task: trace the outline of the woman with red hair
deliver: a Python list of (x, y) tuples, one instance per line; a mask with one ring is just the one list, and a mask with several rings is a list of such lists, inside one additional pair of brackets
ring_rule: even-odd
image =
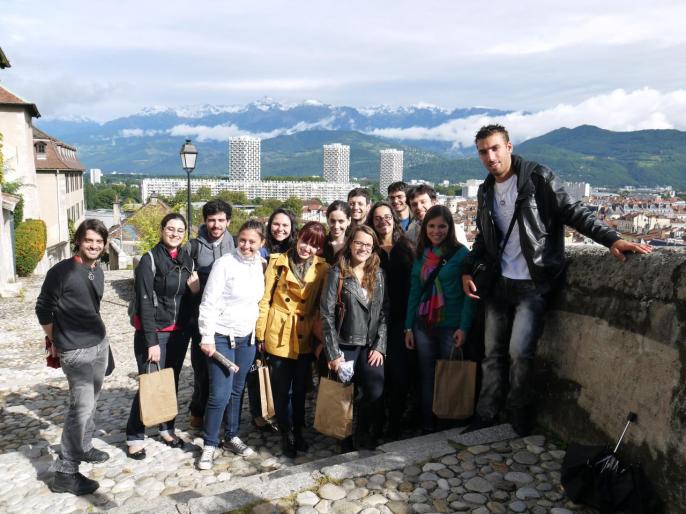
[(271, 254), (265, 274), (265, 291), (259, 306), (260, 313), (256, 328), (256, 337), (263, 345), (270, 357), (271, 382), (277, 421), (282, 437), (282, 451), (287, 457), (294, 458), (298, 451), (307, 451), (308, 445), (302, 434), (304, 424), (306, 387), (310, 377), (312, 354), (311, 340), (316, 320), (319, 316), (319, 300), (324, 280), (330, 267), (320, 255), (325, 242), (325, 230), (322, 224), (317, 222), (308, 222), (301, 228), (295, 246), (283, 254)]

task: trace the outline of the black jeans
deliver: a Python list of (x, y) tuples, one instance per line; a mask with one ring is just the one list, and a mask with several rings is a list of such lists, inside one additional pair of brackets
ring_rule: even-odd
[(300, 354), (297, 359), (292, 359), (270, 355), (269, 359), (272, 390), (277, 421), (280, 426), (287, 430), (292, 428), (299, 430), (304, 427), (306, 390), (308, 381), (311, 381), (311, 370), (312, 354)]
[(340, 345), (339, 349), (343, 352), (345, 361), (354, 361), (354, 371), (353, 380), (356, 390), (355, 408), (357, 412), (357, 434), (366, 434), (373, 430), (377, 436), (381, 429), (381, 425), (383, 418), (383, 407), (384, 375), (385, 369), (384, 364), (377, 366), (371, 366), (368, 362), (370, 347), (347, 345)]
[(417, 360), (405, 346), (404, 341), (404, 334), (402, 324), (389, 325), (387, 345), (387, 356), (384, 362), (385, 374), (385, 399), (387, 406), (389, 427), (396, 430), (400, 429), (403, 415), (408, 405), (408, 394), (411, 383), (416, 379), (417, 375), (414, 364)]
[(201, 336), (198, 330), (197, 323), (192, 323), (188, 328), (185, 337), (190, 340), (191, 350), (191, 362), (193, 370), (193, 391), (189, 408), (191, 415), (202, 418), (204, 415), (209, 396), (209, 379), (206, 355), (201, 351), (200, 346)]
[(482, 363), (483, 376), (482, 387), (476, 412), (483, 418), (492, 419), (497, 415), (507, 392), (506, 378), (509, 374), (509, 406), (514, 409), (523, 409), (534, 402), (533, 382), (533, 366), (537, 343), (543, 328), (543, 317), (546, 305), (545, 297), (531, 280), (515, 280), (502, 277), (497, 282), (493, 296), (487, 299), (485, 305), (486, 316), (485, 323), (485, 357)]
[[(178, 393), (179, 376), (187, 350), (188, 342), (183, 330), (178, 330), (171, 332), (158, 332), (158, 340), (160, 348), (160, 358), (159, 365), (160, 369), (173, 368), (176, 388)], [(137, 391), (133, 401), (126, 429), (128, 446), (142, 446), (145, 438), (145, 427), (140, 418), (139, 392)], [(139, 374), (148, 373), (148, 351), (142, 331), (136, 331), (134, 338), (134, 351)], [(160, 435), (173, 435), (175, 419), (166, 422), (159, 425)], [(150, 371), (156, 371), (158, 366), (150, 365)]]

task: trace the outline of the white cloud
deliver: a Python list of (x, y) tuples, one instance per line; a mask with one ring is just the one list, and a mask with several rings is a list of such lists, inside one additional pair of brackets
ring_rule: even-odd
[(120, 137), (126, 138), (133, 137), (148, 137), (157, 135), (165, 131), (150, 129), (143, 130), (143, 129), (136, 128), (134, 129), (122, 129), (120, 132)]
[(491, 123), (499, 123), (507, 127), (514, 142), (521, 142), (561, 127), (573, 128), (587, 123), (612, 131), (631, 131), (649, 129), (671, 129), (686, 130), (686, 90), (682, 89), (664, 93), (648, 88), (644, 88), (628, 92), (620, 89), (605, 94), (594, 96), (576, 105), (560, 104), (551, 108), (532, 113), (516, 112), (503, 116), (473, 116), (448, 122), (432, 128), (423, 127), (376, 129), (370, 134), (392, 138), (413, 140), (437, 140), (453, 142), (454, 146), (470, 147), (473, 143), (474, 135), (481, 126)]
[(266, 132), (252, 132), (241, 129), (235, 125), (219, 125), (213, 126), (180, 124), (173, 127), (166, 132), (173, 136), (178, 136), (191, 137), (200, 141), (210, 140), (221, 141), (228, 141), (228, 137), (247, 135), (260, 137), (262, 139), (267, 139), (283, 135), (287, 135), (308, 130), (317, 129), (329, 129), (334, 119), (333, 117), (325, 118), (313, 123), (300, 122), (288, 128), (281, 128)]

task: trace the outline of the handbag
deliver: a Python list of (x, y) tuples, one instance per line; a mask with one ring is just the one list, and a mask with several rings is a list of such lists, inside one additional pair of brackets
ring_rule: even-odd
[(255, 363), (259, 386), (260, 396), (261, 413), (264, 420), (267, 420), (275, 416), (275, 409), (272, 392), (269, 368), (268, 368), (264, 354), (262, 353), (261, 359), (257, 359)]
[(474, 412), (475, 400), (476, 376), (476, 362), (464, 360), (461, 348), (462, 359), (453, 360), (454, 347), (449, 360), (442, 359), (436, 360), (434, 390), (432, 411), (439, 419), (454, 419), (458, 420), (470, 418)]
[(157, 371), (150, 373), (150, 367), (151, 363), (148, 363), (148, 368), (147, 373), (139, 375), (139, 381), (140, 417), (143, 424), (147, 427), (153, 426), (174, 419), (178, 413), (178, 409), (173, 368), (167, 368), (160, 370), (159, 363), (154, 363), (157, 367)]
[(324, 435), (341, 440), (353, 434), (353, 409), (354, 387), (352, 383), (346, 384), (321, 376), (319, 384), (315, 411), (314, 428)]
[(517, 204), (514, 211), (507, 233), (499, 249), (495, 260), (488, 258), (475, 266), (472, 272), (472, 279), (476, 287), (476, 293), (482, 299), (488, 297), (492, 292), (496, 282), (501, 274), (501, 267), (500, 265), (502, 254), (512, 232), (519, 210), (519, 204)]

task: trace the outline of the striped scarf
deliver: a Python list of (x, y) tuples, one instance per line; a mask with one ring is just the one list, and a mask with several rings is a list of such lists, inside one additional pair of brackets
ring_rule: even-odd
[[(440, 280), (437, 276), (433, 284), (425, 294), (420, 298), (419, 313), (424, 319), (428, 327), (430, 327), (444, 320), (444, 314), (443, 309), (445, 302), (442, 286)], [(443, 249), (439, 248), (435, 250), (427, 248), (424, 252), (424, 261), (420, 273), (420, 278), (423, 286), (428, 279), (435, 268), (440, 264), (443, 253)]]

